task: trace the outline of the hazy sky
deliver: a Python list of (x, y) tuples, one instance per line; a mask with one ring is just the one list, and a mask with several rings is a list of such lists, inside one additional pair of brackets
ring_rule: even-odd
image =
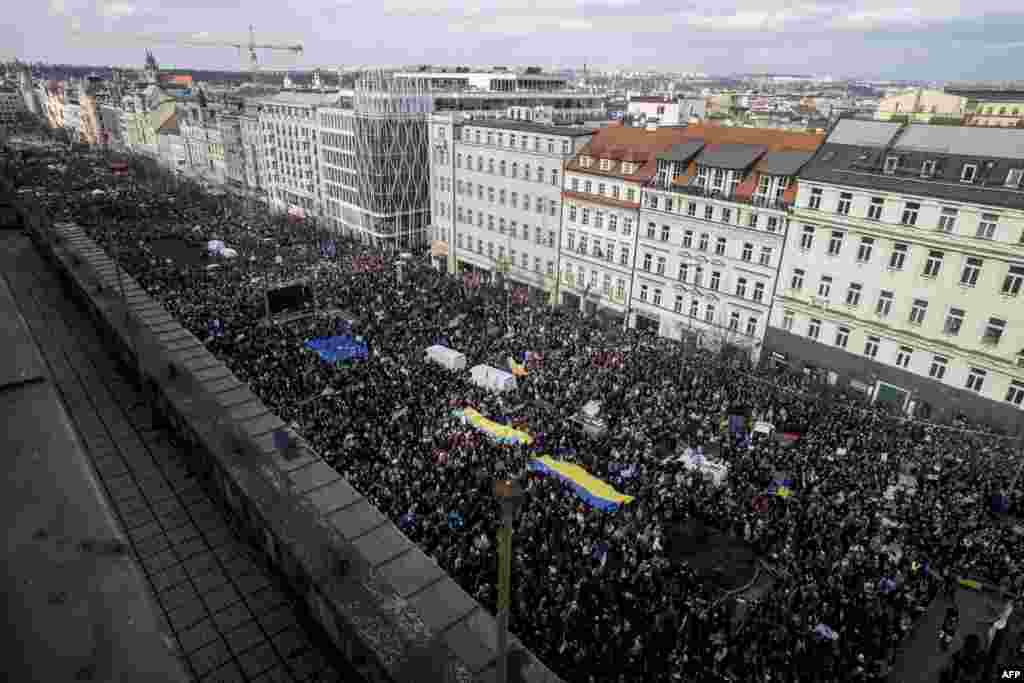
[(286, 0), (282, 2), (251, 0), (10, 0), (0, 30), (0, 57), (93, 64), (142, 64), (145, 47), (151, 47), (162, 66), (235, 68), (240, 62), (237, 50), (229, 47), (176, 47), (165, 42), (176, 36), (235, 41), (246, 40), (248, 23), (256, 24), (257, 41), (301, 41), (307, 50), (301, 59), (284, 52), (260, 52), (263, 64), (282, 66), (431, 63), (489, 65), (528, 63), (543, 66), (584, 64), (636, 68), (654, 67), (722, 73), (764, 71), (910, 79), (1016, 79), (1024, 76), (1024, 4), (1008, 0), (834, 0), (770, 3), (763, 0), (679, 1), (590, 0), (494, 1), (478, 5), (448, 0)]

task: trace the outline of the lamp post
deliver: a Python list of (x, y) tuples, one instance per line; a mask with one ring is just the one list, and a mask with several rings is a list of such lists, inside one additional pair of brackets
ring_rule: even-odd
[(518, 512), (526, 498), (526, 493), (518, 481), (513, 479), (498, 479), (494, 485), (494, 494), (501, 507), (502, 526), (499, 532), (498, 555), (498, 567), (499, 571), (497, 615), (498, 619), (498, 642), (497, 683), (508, 683), (508, 624), (511, 592), (512, 526)]

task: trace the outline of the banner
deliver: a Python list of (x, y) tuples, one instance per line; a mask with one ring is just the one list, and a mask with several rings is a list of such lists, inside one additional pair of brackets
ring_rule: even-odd
[(456, 410), (453, 414), (461, 419), (463, 423), (469, 424), (499, 443), (526, 445), (533, 443), (533, 439), (531, 435), (525, 432), (506, 425), (495, 422), (486, 418), (474, 409), (468, 408), (460, 410)]
[(530, 461), (527, 468), (532, 471), (556, 476), (572, 486), (577, 496), (592, 506), (603, 511), (609, 512), (617, 510), (620, 506), (633, 501), (634, 497), (621, 494), (605, 482), (595, 477), (579, 466), (568, 462), (556, 460), (547, 455)]
[(361, 359), (365, 360), (368, 356), (368, 348), (366, 343), (361, 337), (341, 336), (331, 336), (333, 337), (318, 338), (307, 341), (304, 346), (314, 351), (326, 362), (333, 363), (355, 359)]

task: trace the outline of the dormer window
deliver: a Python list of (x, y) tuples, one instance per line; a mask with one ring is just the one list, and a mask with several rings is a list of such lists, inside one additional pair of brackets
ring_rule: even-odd
[(921, 175), (926, 178), (930, 177), (934, 174), (935, 166), (935, 162), (932, 160), (925, 160), (922, 165)]
[(1021, 182), (1024, 177), (1024, 169), (1011, 169), (1008, 174), (1005, 185), (1009, 188), (1017, 188), (1021, 186)]
[(622, 162), (622, 174), (631, 174), (635, 172), (635, 164), (631, 162)]
[(975, 179), (977, 172), (977, 165), (973, 164), (965, 164), (963, 167), (961, 177), (961, 182), (972, 183)]
[(894, 156), (890, 156), (886, 158), (884, 165), (884, 173), (888, 175), (894, 174), (899, 161), (898, 157)]
[(602, 158), (599, 163), (599, 169), (603, 171), (608, 171), (611, 169), (612, 161), (606, 158)]
[(592, 158), (588, 156), (582, 156), (580, 160), (581, 165), (585, 168), (589, 168), (592, 164)]
[(708, 181), (708, 168), (705, 166), (698, 166), (697, 176), (694, 181), (695, 184), (700, 187), (707, 187)]

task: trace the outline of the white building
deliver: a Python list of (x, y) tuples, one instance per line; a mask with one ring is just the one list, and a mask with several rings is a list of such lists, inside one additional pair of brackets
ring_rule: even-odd
[(255, 100), (259, 110), (258, 118), (261, 130), (263, 158), (257, 162), (263, 173), (264, 185), (271, 207), (280, 212), (288, 212), (301, 216), (322, 214), (319, 180), (319, 129), (317, 108), (333, 104), (335, 99), (321, 94), (289, 92)]
[(452, 273), (479, 270), (487, 281), (502, 272), (512, 282), (528, 286), (534, 295), (553, 294), (556, 286), (559, 235), (563, 218), (561, 190), (565, 162), (579, 152), (594, 132), (588, 129), (510, 120), (482, 121), (441, 113), (430, 118), (432, 221), (432, 254), (438, 267)]
[(642, 121), (675, 126), (682, 125), (706, 118), (706, 104), (703, 98), (677, 98), (644, 96), (630, 98), (627, 109), (629, 115)]
[(841, 120), (822, 148), (803, 169), (779, 286), (779, 296), (765, 344), (781, 358), (833, 372), (852, 386), (908, 412), (945, 413), (962, 412), (974, 418), (1018, 428), (1024, 403), (1024, 307), (1020, 302), (1024, 278), (1024, 131)]

